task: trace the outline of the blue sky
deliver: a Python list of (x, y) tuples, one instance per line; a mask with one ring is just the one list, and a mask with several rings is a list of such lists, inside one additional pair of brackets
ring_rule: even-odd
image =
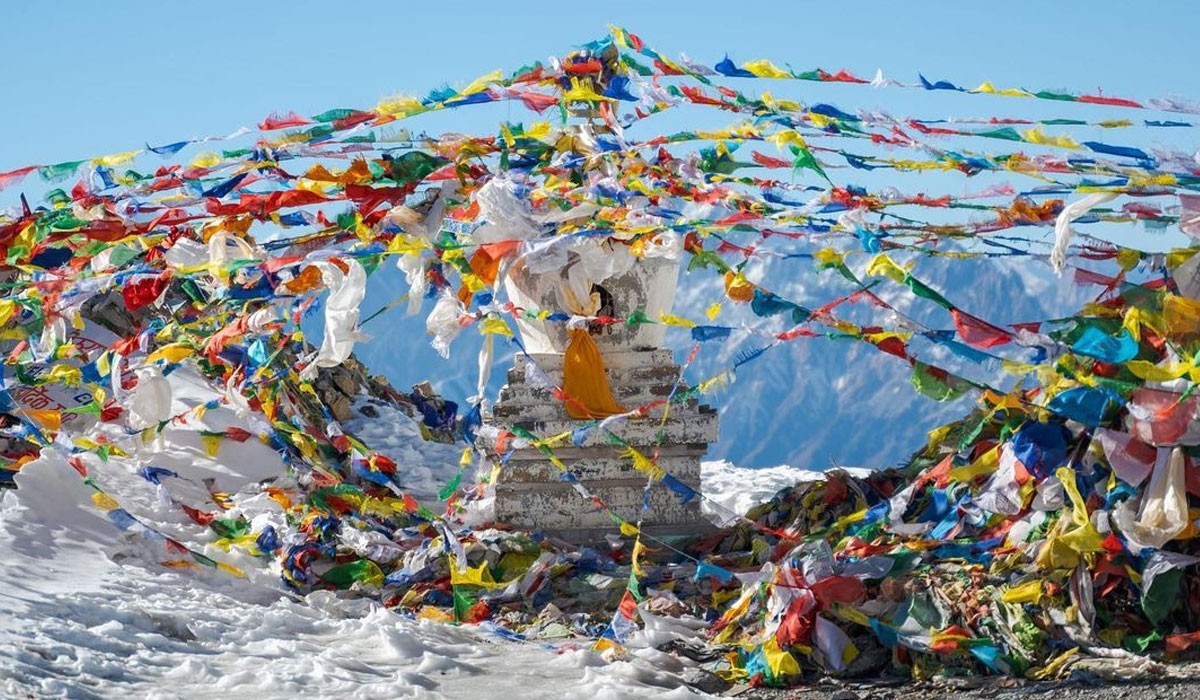
[[(716, 62), (727, 52), (740, 61), (764, 56), (797, 67), (847, 68), (870, 76), (880, 66), (891, 76), (912, 81), (919, 72), (972, 85), (984, 79), (1033, 88), (1102, 88), (1114, 94), (1142, 97), (1170, 94), (1200, 97), (1193, 53), (1185, 29), (1197, 27), (1200, 5), (1183, 1), (1147, 3), (1109, 2), (790, 2), (528, 2), (250, 2), (72, 1), (5, 0), (0, 9), (0, 87), (6, 109), (0, 109), (0, 172), (35, 163), (56, 163), (201, 135), (226, 133), (281, 109), (310, 115), (331, 107), (371, 106), (382, 96), (400, 92), (421, 94), (441, 84), (464, 85), (479, 74), (561, 54), (575, 45), (604, 34), (608, 23), (621, 24), (672, 56), (683, 50), (699, 60)], [(930, 102), (918, 91), (832, 90), (826, 94), (863, 107), (878, 99), (902, 114)], [(985, 111), (1019, 101), (985, 98), (956, 103), (955, 112)]]

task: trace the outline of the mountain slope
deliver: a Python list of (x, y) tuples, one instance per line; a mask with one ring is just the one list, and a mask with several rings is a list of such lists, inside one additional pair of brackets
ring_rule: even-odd
[[(732, 385), (704, 399), (721, 411), (721, 440), (711, 448), (710, 456), (746, 466), (789, 464), (816, 469), (840, 465), (876, 467), (894, 465), (923, 443), (927, 430), (965, 414), (974, 399), (972, 392), (955, 402), (938, 403), (918, 394), (910, 384), (911, 370), (905, 363), (863, 342), (804, 337), (773, 349), (740, 369)], [(913, 272), (967, 311), (998, 324), (1023, 322), (1069, 315), (1097, 292), (1056, 277), (1044, 262), (1027, 258), (969, 259), (922, 258)], [(454, 341), (449, 360), (442, 360), (429, 346), (423, 320), (430, 305), (427, 301), (421, 313), (407, 317), (400, 308), (386, 312), (364, 326), (372, 340), (357, 347), (356, 354), (375, 372), (384, 374), (400, 388), (429, 378), (446, 397), (461, 401), (475, 393), (479, 336), (470, 329)], [(817, 272), (809, 261), (756, 261), (747, 268), (751, 279), (794, 301), (816, 307), (855, 290), (833, 271)], [(726, 343), (706, 342), (686, 379), (696, 383), (732, 366), (739, 352), (764, 346), (765, 338), (736, 333)], [(719, 277), (710, 272), (681, 273), (675, 312), (701, 321), (708, 305), (725, 297)], [(953, 329), (948, 313), (915, 297), (906, 289), (885, 281), (874, 289), (903, 312), (935, 329)], [(363, 317), (402, 295), (407, 290), (401, 275), (392, 269), (380, 269), (371, 279)], [(780, 331), (787, 326), (761, 318), (727, 301), (714, 323)], [(934, 350), (922, 356), (988, 381), (1008, 381), (997, 366), (972, 366)], [(897, 321), (881, 310), (859, 305), (838, 308), (837, 314), (857, 323), (894, 327)], [(489, 393), (493, 398), (503, 382), (503, 368), (510, 362), (511, 348), (498, 344)], [(681, 361), (693, 343), (685, 330), (671, 329), (667, 342)], [(1021, 358), (1023, 350), (1000, 347), (1001, 354)], [(854, 269), (862, 277), (863, 255)]]

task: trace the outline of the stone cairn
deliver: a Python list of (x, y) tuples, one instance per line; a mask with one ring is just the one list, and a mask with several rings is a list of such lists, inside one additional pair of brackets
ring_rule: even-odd
[[(627, 522), (642, 522), (644, 531), (659, 537), (694, 536), (711, 530), (700, 514), (699, 497), (685, 503), (659, 482), (650, 487), (648, 509), (642, 510), (648, 476), (635, 470), (630, 459), (622, 457), (609, 432), (650, 458), (657, 454), (657, 465), (699, 493), (701, 458), (718, 435), (717, 411), (692, 399), (684, 403), (673, 403), (664, 422), (664, 405), (650, 410), (647, 416), (620, 420), (610, 427), (590, 429), (581, 443), (554, 447), (554, 453), (574, 476)], [(536, 447), (518, 448), (504, 459), (495, 450), (495, 441), (483, 437), (478, 444), (493, 464), (501, 465), (494, 488), (493, 521), (519, 528), (544, 531), (565, 540), (582, 544), (596, 544), (618, 531), (613, 519), (587, 502)], [(562, 386), (566, 332), (562, 325), (525, 319), (518, 323), (528, 355), (519, 353), (487, 421), (496, 431), (515, 426), (542, 438), (574, 430), (592, 421), (571, 420), (553, 388)], [(660, 347), (666, 334), (661, 324), (643, 324), (632, 328), (617, 324), (592, 329), (614, 397), (625, 407), (637, 408), (668, 397), (682, 377), (671, 351)], [(627, 273), (603, 282), (603, 294), (611, 316), (624, 319), (637, 310), (652, 318), (670, 310), (678, 272), (678, 262), (641, 262)], [(507, 287), (510, 298), (525, 308), (553, 308), (555, 276), (523, 275), (519, 269), (511, 273)]]

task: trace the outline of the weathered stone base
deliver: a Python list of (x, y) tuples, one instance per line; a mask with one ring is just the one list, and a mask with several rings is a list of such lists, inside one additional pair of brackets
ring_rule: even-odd
[[(655, 540), (659, 540), (675, 547), (684, 547), (689, 542), (716, 532), (719, 529), (704, 520), (688, 525), (643, 525), (641, 531)], [(610, 544), (610, 539), (619, 532), (614, 526), (593, 528), (569, 528), (556, 530), (551, 533), (553, 537), (578, 546), (586, 546), (603, 550)], [(668, 549), (655, 547), (654, 541), (645, 544), (654, 549), (653, 561), (659, 562), (669, 560), (676, 556)], [(622, 538), (626, 547), (629, 543), (629, 538)]]
[[(493, 520), (524, 529), (540, 530), (575, 543), (599, 543), (619, 529), (610, 516), (582, 497), (539, 450), (528, 448), (515, 451), (502, 466), (495, 485)], [(627, 522), (642, 521), (645, 532), (661, 537), (702, 535), (712, 529), (701, 515), (699, 497), (685, 503), (659, 482), (650, 486), (648, 510), (643, 511), (647, 476), (635, 470), (630, 460), (622, 458), (603, 430), (595, 429), (579, 444), (557, 448), (554, 452), (572, 474), (593, 494)], [(664, 406), (652, 410), (646, 418), (624, 421), (611, 427), (611, 432), (649, 457), (657, 450), (659, 466), (695, 491), (700, 492), (700, 460), (717, 436), (717, 412), (694, 401), (671, 405), (667, 421), (663, 422)], [(577, 429), (589, 422), (571, 420), (549, 386), (534, 386), (527, 382), (529, 361), (519, 355), (488, 421), (499, 427), (520, 427), (542, 437)], [(605, 353), (606, 370), (616, 399), (631, 409), (667, 398), (679, 375), (679, 368), (667, 350), (609, 351)], [(562, 355), (535, 355), (533, 359), (552, 385), (562, 384)], [(488, 453), (495, 464), (500, 456)]]

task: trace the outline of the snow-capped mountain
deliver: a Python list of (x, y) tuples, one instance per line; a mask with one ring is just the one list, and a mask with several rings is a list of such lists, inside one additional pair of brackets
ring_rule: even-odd
[[(940, 403), (919, 394), (910, 382), (912, 370), (905, 362), (861, 341), (823, 338), (801, 338), (773, 349), (738, 372), (737, 380), (714, 400), (721, 412), (721, 439), (712, 449), (712, 455), (746, 466), (788, 464), (821, 470), (838, 465), (880, 468), (898, 464), (924, 443), (928, 430), (963, 416), (978, 397), (973, 391), (956, 400)], [(955, 260), (921, 259), (913, 273), (966, 311), (997, 324), (1018, 323), (1073, 315), (1097, 288), (1085, 289), (1055, 276), (1046, 263), (1026, 258)], [(781, 278), (775, 289), (798, 302), (819, 306), (854, 289), (834, 272), (806, 272)], [(886, 280), (874, 290), (909, 316), (936, 330), (954, 329), (949, 313)], [(974, 366), (917, 339), (913, 344), (922, 358), (997, 386), (1012, 384), (996, 361)], [(895, 328), (895, 320), (883, 311), (860, 305), (837, 313), (858, 323)], [(698, 374), (729, 360), (730, 349), (718, 355), (701, 355)], [(997, 354), (1015, 358), (1027, 357), (1027, 351), (1011, 346), (997, 348)]]
[[(710, 457), (730, 460), (745, 467), (788, 464), (821, 470), (836, 465), (880, 467), (895, 465), (923, 443), (927, 430), (963, 415), (974, 399), (972, 392), (953, 402), (938, 403), (919, 394), (910, 384), (911, 370), (905, 362), (853, 339), (801, 338), (775, 347), (738, 370), (734, 383), (704, 398), (721, 411), (721, 440), (711, 447)], [(1100, 289), (1075, 286), (1068, 275), (1058, 279), (1043, 260), (1022, 257), (970, 259), (920, 258), (912, 272), (966, 311), (997, 324), (1034, 321), (1071, 315)], [(355, 351), (373, 372), (384, 374), (400, 389), (429, 378), (447, 398), (461, 401), (475, 393), (479, 336), (469, 329), (455, 340), (448, 361), (431, 350), (423, 322), (431, 303), (427, 301), (421, 313), (409, 317), (398, 307), (366, 323), (364, 330), (373, 338)], [(854, 291), (853, 285), (833, 271), (818, 271), (810, 261), (765, 257), (746, 266), (749, 279), (789, 299), (814, 308)], [(681, 274), (675, 309), (679, 314), (705, 324), (705, 310), (715, 301), (724, 300), (722, 311), (711, 323), (775, 332), (788, 328), (780, 320), (756, 318), (747, 307), (725, 300), (720, 276), (706, 270)], [(770, 337), (735, 331), (727, 341), (705, 343), (686, 377), (693, 384), (731, 367), (740, 353), (767, 345)], [(912, 295), (907, 289), (885, 280), (872, 289), (911, 317), (937, 330), (954, 329), (947, 312)], [(363, 308), (363, 318), (407, 292), (403, 277), (390, 267), (373, 274)], [(896, 328), (897, 320), (883, 310), (862, 304), (839, 307), (837, 314), (856, 323)], [(511, 360), (509, 349), (498, 345), (489, 393), (493, 399), (503, 381), (503, 367)], [(667, 342), (681, 362), (693, 344), (686, 329), (671, 329)], [(1001, 382), (1006, 380), (997, 363), (975, 367), (966, 362), (965, 371), (972, 376)], [(964, 362), (928, 347), (922, 357), (962, 369)], [(868, 256), (853, 257), (847, 262), (864, 281)], [(1023, 358), (1020, 348), (1000, 348), (998, 353)]]

